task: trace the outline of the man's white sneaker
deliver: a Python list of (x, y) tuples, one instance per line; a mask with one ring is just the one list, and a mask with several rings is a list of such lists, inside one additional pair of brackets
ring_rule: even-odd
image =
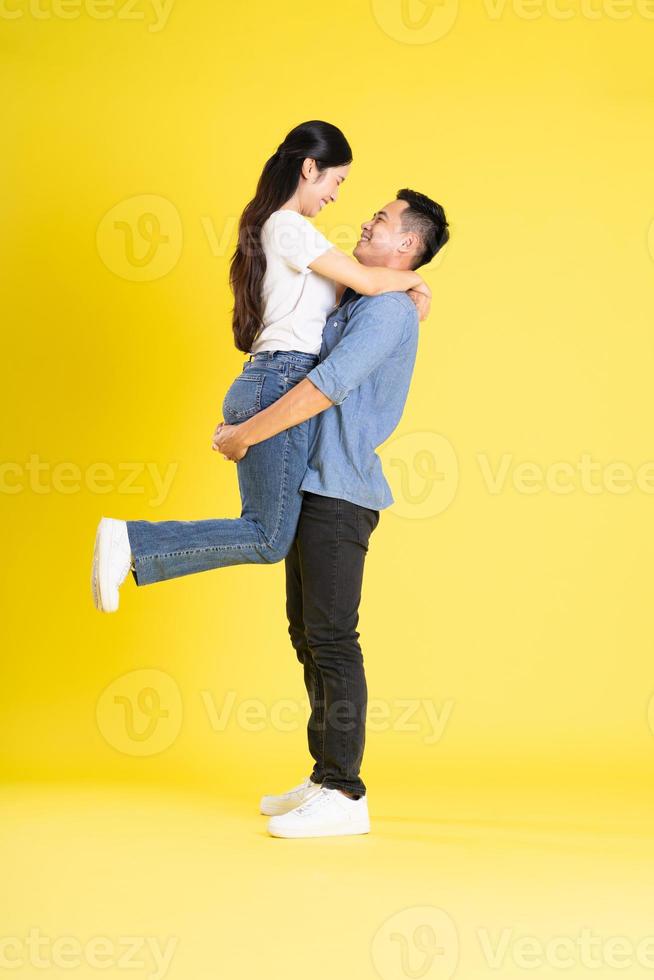
[(126, 523), (125, 521), (104, 517), (100, 520), (96, 533), (91, 578), (91, 588), (94, 604), (99, 611), (114, 612), (118, 609), (119, 601), (118, 590), (132, 566), (132, 557)]
[(304, 781), (287, 792), (280, 795), (266, 795), (261, 798), (260, 805), (260, 813), (267, 815), (277, 815), (286, 813), (312, 798), (320, 791), (321, 785), (307, 777)]
[(321, 787), (320, 792), (307, 802), (282, 815), (272, 816), (268, 822), (268, 831), (272, 836), (290, 838), (337, 836), (369, 833), (370, 825), (366, 794), (355, 800), (344, 795), (340, 790)]

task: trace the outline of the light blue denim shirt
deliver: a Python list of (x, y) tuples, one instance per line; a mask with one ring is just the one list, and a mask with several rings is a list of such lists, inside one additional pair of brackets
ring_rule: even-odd
[(372, 297), (363, 297), (348, 288), (344, 294), (340, 305), (329, 314), (323, 333), (319, 363), (305, 376), (335, 404), (310, 420), (308, 466), (299, 489), (331, 497), (339, 498), (380, 511), (395, 502), (375, 449), (390, 436), (400, 420), (407, 396), (417, 352), (419, 329), (419, 317), (415, 306), (405, 292), (391, 292)]

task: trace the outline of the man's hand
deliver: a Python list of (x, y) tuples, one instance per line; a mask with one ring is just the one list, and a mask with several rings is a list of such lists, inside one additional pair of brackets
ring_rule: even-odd
[(431, 288), (423, 279), (417, 286), (413, 287), (413, 291), (424, 294), (426, 296), (431, 300), (432, 294)]
[(212, 439), (212, 450), (221, 452), (224, 458), (236, 462), (243, 458), (249, 449), (240, 432), (241, 426), (237, 425), (232, 425), (221, 422), (215, 429)]
[(425, 320), (429, 314), (431, 303), (431, 294), (427, 295), (423, 290), (413, 289), (406, 292), (411, 299), (413, 300), (418, 312), (420, 321)]

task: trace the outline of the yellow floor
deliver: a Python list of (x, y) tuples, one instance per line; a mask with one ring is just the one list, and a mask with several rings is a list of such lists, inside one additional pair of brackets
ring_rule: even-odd
[(566, 798), (565, 818), (557, 815), (556, 800), (538, 816), (530, 799), (501, 793), (501, 807), (459, 790), (441, 793), (439, 801), (405, 791), (398, 797), (369, 792), (372, 834), (359, 837), (315, 840), (278, 840), (266, 834), (266, 818), (256, 813), (256, 797), (223, 799), (189, 790), (134, 789), (121, 786), (15, 785), (3, 788), (0, 799), (4, 820), (1, 855), (5, 900), (2, 919), (2, 965), (13, 977), (140, 977), (192, 980), (291, 977), (403, 980), (407, 978), (556, 977), (644, 977), (653, 975), (652, 862), (654, 839), (647, 815), (602, 811), (602, 818)]

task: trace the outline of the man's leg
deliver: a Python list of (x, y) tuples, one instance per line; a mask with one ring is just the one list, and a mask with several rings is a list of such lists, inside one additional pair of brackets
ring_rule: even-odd
[(325, 788), (338, 789), (354, 797), (365, 794), (366, 787), (359, 774), (364, 751), (367, 690), (362, 654), (357, 631), (364, 565), (370, 535), (379, 522), (379, 512), (343, 500), (305, 492), (296, 540), (302, 588), (303, 618), (307, 644), (321, 682), (324, 696), (324, 735), (322, 744), (323, 784)]
[(324, 693), (322, 687), (322, 680), (311, 655), (304, 626), (302, 584), (298, 543), (296, 538), (285, 560), (286, 582), (286, 609), (289, 635), (298, 660), (304, 667), (304, 681), (311, 709), (311, 713), (307, 726), (307, 732), (309, 751), (315, 762), (311, 778), (314, 782), (321, 783), (324, 777), (323, 763), (324, 751)]

